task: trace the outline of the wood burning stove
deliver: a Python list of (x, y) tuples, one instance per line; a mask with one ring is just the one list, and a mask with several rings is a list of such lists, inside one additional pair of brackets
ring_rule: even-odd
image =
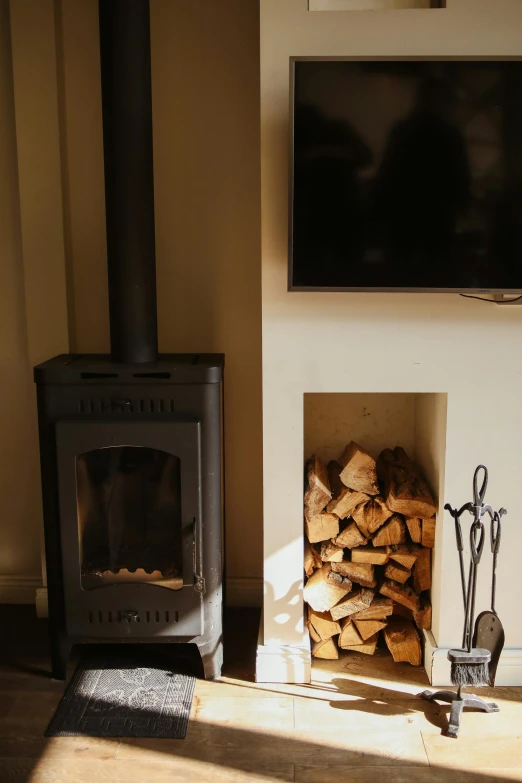
[(222, 579), (223, 565), (222, 454), (223, 354), (158, 355), (156, 301), (149, 12), (148, 0), (99, 0), (111, 343), (111, 355), (60, 355), (34, 368), (37, 388), (53, 676), (63, 680), (71, 644), (94, 642), (193, 642), (199, 646), (206, 678), (220, 675), (222, 659)]

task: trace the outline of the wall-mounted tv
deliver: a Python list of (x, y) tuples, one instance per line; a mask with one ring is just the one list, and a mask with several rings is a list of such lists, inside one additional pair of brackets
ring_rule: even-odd
[(289, 252), (289, 290), (413, 291), (522, 293), (522, 59), (326, 59), (291, 58), (291, 119)]

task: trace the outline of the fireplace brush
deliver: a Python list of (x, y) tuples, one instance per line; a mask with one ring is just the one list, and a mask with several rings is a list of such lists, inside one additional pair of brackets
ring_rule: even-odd
[[(473, 481), (473, 501), (466, 504), (458, 510), (446, 503), (445, 509), (449, 511), (455, 522), (456, 538), (459, 561), (464, 610), (464, 622), (462, 642), (462, 649), (450, 649), (447, 656), (451, 663), (451, 671), (450, 676), (452, 684), (458, 686), (458, 691), (439, 691), (435, 693), (424, 691), (420, 696), (431, 701), (437, 700), (452, 703), (447, 735), (451, 737), (457, 737), (462, 712), (465, 707), (491, 712), (499, 711), (495, 703), (487, 703), (475, 696), (461, 694), (462, 687), (471, 685), (477, 687), (490, 684), (489, 664), (491, 659), (491, 650), (479, 647), (473, 647), (473, 630), (478, 569), (484, 545), (485, 529), (482, 519), (487, 513), (491, 520), (493, 541), (493, 527), (506, 512), (503, 508), (496, 512), (484, 502), (488, 479), (488, 472), (486, 466), (480, 465), (475, 470)], [(473, 522), (470, 529), (470, 562), (468, 573), (467, 586), (464, 564), (462, 531), (460, 517), (466, 511), (473, 515)], [(483, 471), (482, 485), (479, 490), (479, 474)]]

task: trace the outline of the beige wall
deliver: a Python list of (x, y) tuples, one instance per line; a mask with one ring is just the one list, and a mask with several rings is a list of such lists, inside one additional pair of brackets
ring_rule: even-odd
[[(431, 406), (435, 447), (442, 465), (429, 471), (443, 483), (440, 500), (460, 504), (470, 499), (472, 471), (480, 461), (490, 468), (488, 499), (494, 506), (504, 504), (509, 512), (504, 525), (497, 607), (506, 627), (506, 647), (522, 649), (522, 627), (511, 609), (520, 592), (508, 576), (517, 572), (522, 530), (516, 521), (522, 460), (519, 442), (522, 429), (522, 362), (520, 346), (522, 307), (499, 307), (451, 295), (318, 293), (287, 293), (288, 96), (290, 56), (449, 55), (519, 55), (522, 50), (522, 3), (515, 0), (448, 0), (447, 9), (370, 12), (307, 12), (307, 0), (261, 0), (262, 271), (263, 305), (264, 542), (265, 567), (264, 637), (265, 645), (302, 647), (302, 480), (304, 397), (305, 393), (439, 393), (433, 400), (447, 401), (447, 421), (443, 403)], [(462, 620), (457, 559), (452, 521), (440, 514), (437, 537), (440, 609), (433, 625), (437, 642), (442, 648), (458, 642)], [(478, 604), (487, 607), (491, 554), (485, 552)], [(477, 361), (488, 370), (477, 382)], [(446, 439), (440, 424), (446, 420)]]
[[(213, 351), (226, 353), (225, 430), (228, 577), (260, 578), (262, 569), (261, 393), (259, 111), (259, 10), (257, 0), (151, 0), (151, 14), (159, 338), (161, 351)], [(10, 384), (1, 384), (0, 393), (15, 412), (6, 415), (2, 406), (1, 480), (7, 487), (0, 500), (0, 584), (3, 574), (30, 574), (37, 581), (40, 521), (36, 424), (22, 415), (22, 405), (34, 412), (34, 393), (30, 369), (33, 364), (61, 351), (107, 351), (109, 347), (97, 0), (11, 0), (14, 76), (10, 69), (8, 1), (1, 0), (2, 18), (0, 122), (6, 125), (0, 139), (0, 166), (8, 168), (0, 184), (1, 219), (8, 227), (0, 233), (6, 270), (2, 290), (2, 369)], [(23, 468), (32, 465), (30, 482)]]
[(34, 513), (38, 500), (37, 485), (32, 474), (35, 462), (31, 455), (35, 445), (34, 418), (31, 414), (34, 403), (29, 362), (24, 290), (17, 163), (9, 13), (8, 0), (0, 0), (0, 258), (2, 277), (0, 289), (0, 586), (14, 576), (19, 582), (37, 577), (39, 568), (39, 544), (38, 515)]

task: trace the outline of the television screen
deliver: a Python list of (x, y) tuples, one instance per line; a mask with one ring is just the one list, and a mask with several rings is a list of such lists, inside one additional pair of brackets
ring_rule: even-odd
[(522, 60), (325, 60), (292, 58), (292, 125), (289, 289), (294, 290), (318, 289), (522, 292)]

